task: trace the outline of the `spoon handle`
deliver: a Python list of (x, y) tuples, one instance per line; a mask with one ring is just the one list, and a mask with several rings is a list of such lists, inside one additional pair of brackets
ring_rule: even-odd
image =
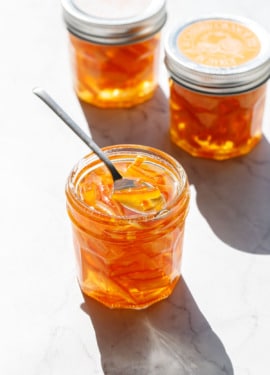
[(35, 88), (32, 92), (36, 95), (56, 113), (73, 131), (99, 158), (103, 161), (110, 171), (112, 175), (114, 181), (121, 179), (122, 177), (113, 164), (110, 160), (100, 148), (73, 120), (54, 100), (46, 91), (41, 88)]

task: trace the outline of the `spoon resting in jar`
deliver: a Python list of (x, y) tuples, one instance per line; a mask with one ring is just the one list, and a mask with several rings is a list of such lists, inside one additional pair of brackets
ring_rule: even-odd
[(122, 176), (108, 157), (101, 149), (72, 119), (55, 101), (46, 91), (41, 88), (35, 88), (32, 92), (36, 95), (56, 113), (73, 131), (104, 163), (110, 172), (113, 180), (113, 198), (130, 210), (139, 213), (156, 213), (165, 208), (165, 199), (158, 188), (146, 182), (136, 179), (126, 178)]

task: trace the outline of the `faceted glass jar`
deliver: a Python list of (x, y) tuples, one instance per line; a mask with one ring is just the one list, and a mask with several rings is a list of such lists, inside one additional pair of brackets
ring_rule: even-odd
[(72, 170), (66, 185), (67, 209), (72, 225), (75, 252), (76, 256), (79, 283), (83, 292), (111, 308), (124, 308), (141, 309), (169, 296), (174, 288), (181, 274), (181, 266), (185, 221), (189, 205), (189, 187), (187, 177), (182, 167), (174, 158), (159, 150), (144, 146), (128, 145), (118, 145), (104, 148), (108, 156), (124, 176), (141, 179), (158, 187), (165, 200), (165, 205), (160, 212), (142, 213), (132, 212), (118, 204), (112, 199), (112, 178), (103, 163), (93, 154), (86, 156)]
[(242, 155), (250, 152), (253, 148), (260, 140), (262, 136), (262, 127), (266, 93), (266, 83), (251, 91), (239, 94), (227, 95), (207, 95), (190, 90), (180, 85), (171, 79), (170, 82), (170, 133), (172, 141), (187, 152), (194, 156), (216, 159), (221, 160)]
[(165, 51), (166, 56), (165, 61), (169, 72), (170, 88), (170, 134), (173, 142), (194, 156), (220, 160), (238, 156), (248, 153), (261, 140), (266, 90), (266, 85), (270, 72), (270, 37), (267, 31), (253, 21), (239, 17), (211, 16), (192, 20), (171, 31), (166, 42)]
[(79, 98), (84, 101), (99, 107), (109, 108), (122, 107), (131, 107), (150, 99), (153, 95), (158, 83), (158, 74), (160, 42), (160, 33), (157, 34), (146, 40), (132, 44), (118, 45), (106, 45), (96, 44), (80, 39), (70, 33), (70, 41), (71, 45), (70, 50), (71, 55), (73, 79), (75, 90)]
[(130, 107), (150, 99), (153, 95), (158, 83), (158, 75), (160, 40), (161, 30), (166, 21), (166, 0), (130, 0), (126, 2), (119, 0), (110, 1), (102, 0), (97, 1), (91, 0), (62, 0), (63, 13), (65, 22), (69, 32), (70, 48), (74, 86), (77, 94), (80, 99), (96, 106), (105, 108)]

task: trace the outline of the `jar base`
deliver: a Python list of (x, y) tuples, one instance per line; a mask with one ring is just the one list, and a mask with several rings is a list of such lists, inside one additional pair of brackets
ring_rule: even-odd
[(94, 92), (89, 90), (90, 89), (80, 87), (75, 89), (76, 93), (80, 100), (93, 105), (100, 108), (129, 108), (145, 102), (152, 98), (157, 87), (156, 85), (148, 81), (146, 81), (135, 87), (131, 88), (126, 88), (122, 89), (120, 88), (99, 90), (98, 92)]
[(173, 291), (176, 285), (180, 278), (180, 275), (174, 279), (170, 285), (162, 289), (161, 292), (159, 288), (155, 293), (152, 292), (151, 296), (147, 298), (143, 301), (138, 301), (138, 303), (134, 297), (134, 302), (130, 301), (121, 300), (114, 296), (93, 290), (91, 290), (85, 286), (79, 284), (81, 289), (82, 293), (106, 306), (111, 309), (129, 309), (138, 310), (145, 309), (154, 304), (169, 297)]
[(239, 146), (235, 147), (233, 143), (228, 141), (227, 144), (220, 145), (213, 143), (209, 143), (204, 147), (193, 147), (186, 141), (182, 139), (176, 138), (171, 133), (171, 138), (172, 142), (185, 151), (191, 155), (195, 157), (208, 159), (221, 160), (225, 160), (241, 156), (249, 153), (260, 141), (262, 136), (260, 135), (250, 138), (246, 144), (240, 147)]

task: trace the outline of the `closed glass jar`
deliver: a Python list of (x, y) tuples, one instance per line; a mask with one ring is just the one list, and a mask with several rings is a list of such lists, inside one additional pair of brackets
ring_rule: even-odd
[(238, 156), (248, 153), (261, 140), (266, 91), (266, 84), (270, 74), (270, 36), (262, 27), (250, 20), (238, 17), (211, 16), (193, 20), (170, 31), (167, 39), (165, 48), (166, 54), (165, 61), (170, 77), (170, 134), (173, 142), (194, 156), (216, 159), (220, 160)]
[(79, 283), (83, 292), (111, 308), (128, 308), (139, 309), (144, 308), (170, 295), (181, 274), (181, 264), (185, 221), (189, 204), (189, 187), (187, 177), (181, 165), (169, 155), (159, 150), (144, 146), (128, 145), (117, 145), (104, 148), (107, 155), (121, 172), (123, 176), (140, 179), (158, 187), (165, 200), (165, 205), (160, 211), (149, 213), (141, 213), (131, 212), (115, 202), (112, 198), (112, 178), (103, 163), (93, 154), (86, 156), (72, 170), (66, 185), (67, 209), (72, 225)]
[(160, 41), (160, 31), (166, 21), (165, 0), (134, 0), (127, 2), (120, 0), (109, 2), (102, 0), (97, 2), (93, 0), (86, 2), (82, 0), (62, 0), (64, 19), (69, 32), (71, 63), (75, 90), (79, 98), (84, 101), (103, 108), (130, 107), (143, 102), (151, 98), (157, 86), (158, 76)]

